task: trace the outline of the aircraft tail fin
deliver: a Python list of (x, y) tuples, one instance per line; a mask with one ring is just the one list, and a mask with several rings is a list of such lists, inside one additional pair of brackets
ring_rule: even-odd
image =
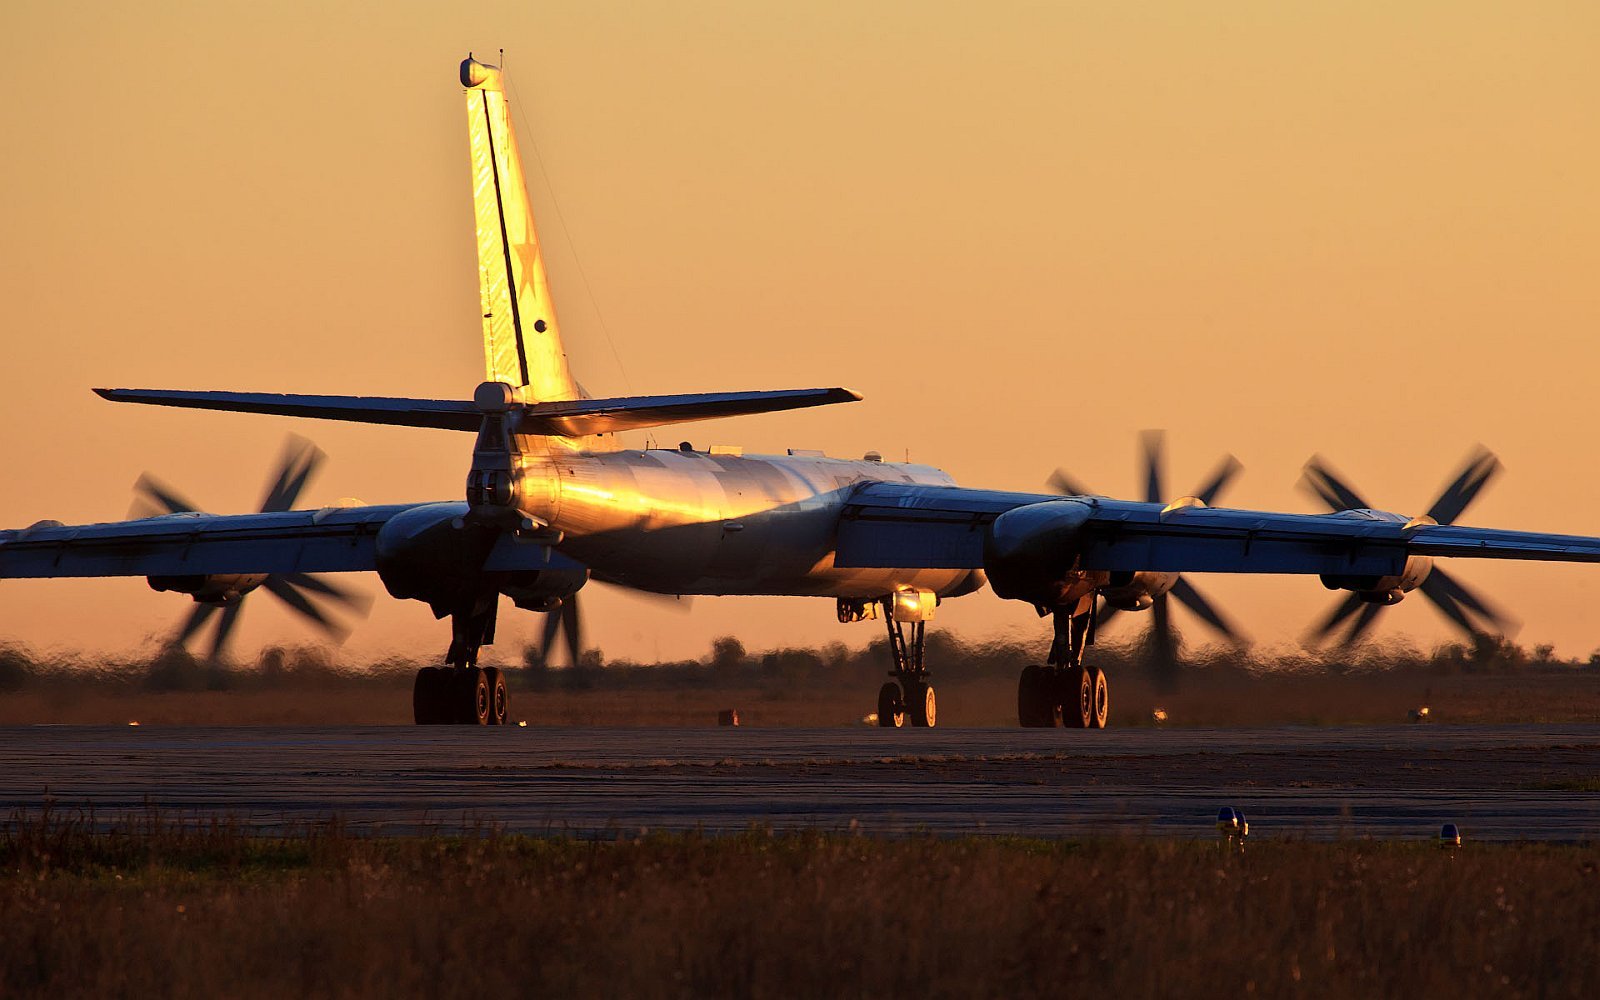
[(525, 395), (540, 402), (578, 399), (581, 394), (568, 368), (511, 119), (501, 68), (477, 61), (470, 56), (460, 64), (460, 82), (464, 88), (469, 128), (487, 382), (502, 382), (527, 389)]

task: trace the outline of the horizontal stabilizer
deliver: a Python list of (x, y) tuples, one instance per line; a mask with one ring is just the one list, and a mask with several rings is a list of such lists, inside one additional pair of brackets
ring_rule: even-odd
[[(517, 426), (519, 433), (574, 437), (731, 416), (771, 412), (860, 400), (859, 394), (843, 388), (810, 389), (588, 399), (512, 405), (520, 415)], [(113, 401), (359, 422), (363, 423), (478, 431), (484, 413), (473, 401), (405, 398), (132, 389), (95, 389), (100, 396)]]
[(323, 395), (96, 388), (95, 392), (107, 400), (179, 407), (350, 421), (367, 423), (477, 431), (483, 414), (471, 400), (457, 401), (388, 397), (327, 396)]
[[(534, 404), (524, 408), (520, 427), (527, 433), (544, 433), (570, 437), (637, 429), (716, 418), (772, 412), (861, 400), (860, 394), (842, 388), (687, 394), (579, 400)], [(528, 430), (530, 419), (545, 430)]]

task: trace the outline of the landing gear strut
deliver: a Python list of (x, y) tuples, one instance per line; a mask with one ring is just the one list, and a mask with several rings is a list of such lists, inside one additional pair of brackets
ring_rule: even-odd
[(416, 676), (413, 693), (414, 722), (419, 725), (457, 724), (476, 725), (498, 725), (506, 723), (509, 711), (509, 697), (503, 673), (497, 668), (482, 668), (477, 663), (480, 647), (493, 642), (498, 595), (490, 592), (452, 613), (452, 641), (446, 656), (446, 666), (421, 668)]
[(878, 699), (878, 726), (900, 728), (908, 722), (915, 727), (934, 727), (937, 720), (935, 689), (927, 681), (928, 673), (925, 664), (925, 620), (907, 621), (897, 620), (893, 596), (881, 601), (886, 624), (893, 667), (889, 674), (895, 680), (882, 686)]
[(1095, 599), (1091, 594), (1071, 610), (1059, 610), (1053, 613), (1054, 635), (1047, 662), (1044, 666), (1030, 665), (1024, 668), (1018, 681), (1018, 714), (1020, 726), (1030, 728), (1051, 728), (1058, 723), (1068, 728), (1105, 728), (1108, 719), (1109, 695), (1106, 677), (1101, 668), (1084, 664), (1086, 647), (1093, 644)]

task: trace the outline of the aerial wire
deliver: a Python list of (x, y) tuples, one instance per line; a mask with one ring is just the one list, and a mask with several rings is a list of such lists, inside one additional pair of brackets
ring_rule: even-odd
[[(522, 127), (535, 155), (535, 160), (550, 196), (557, 220), (572, 253), (576, 267), (600, 327), (629, 395), (635, 391), (613, 339), (603, 313), (594, 294), (581, 258), (564, 217), (556, 191), (546, 169), (533, 129), (521, 108), (522, 100), (514, 82), (510, 82), (516, 113), (523, 120)], [(501, 53), (501, 66), (504, 73), (504, 49)]]

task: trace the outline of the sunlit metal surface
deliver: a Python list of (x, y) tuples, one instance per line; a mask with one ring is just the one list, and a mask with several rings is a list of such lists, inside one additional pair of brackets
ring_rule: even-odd
[(509, 106), (499, 68), (468, 58), (461, 66), (469, 130), (487, 380), (528, 387), (531, 401), (572, 400), (580, 395), (567, 366), (515, 137), (509, 119)]

